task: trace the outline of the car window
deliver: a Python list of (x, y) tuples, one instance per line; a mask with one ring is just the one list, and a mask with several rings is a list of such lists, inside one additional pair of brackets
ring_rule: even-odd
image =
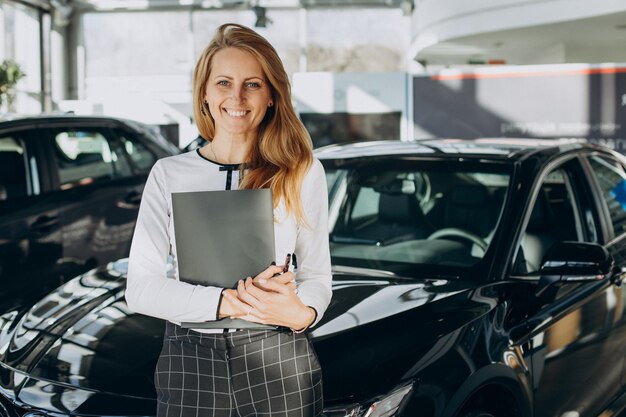
[(28, 194), (26, 162), (25, 150), (23, 144), (18, 140), (12, 137), (0, 137), (0, 200), (6, 200), (24, 196)]
[(335, 188), (337, 182), (341, 176), (344, 171), (338, 169), (326, 168), (325, 169), (325, 173), (327, 186), (329, 194), (332, 192), (333, 188)]
[(608, 209), (613, 229), (616, 236), (623, 234), (626, 230), (626, 173), (623, 166), (617, 162), (597, 155), (589, 157), (589, 161), (603, 195), (604, 200)]
[(358, 195), (356, 199), (354, 208), (351, 215), (352, 215), (353, 222), (360, 218), (362, 220), (368, 217), (372, 218), (378, 214), (379, 208), (380, 194), (371, 187), (362, 187), (359, 191)]
[(513, 270), (514, 274), (529, 274), (539, 270), (543, 259), (548, 250), (556, 243), (564, 241), (581, 241), (592, 240), (596, 237), (587, 238), (583, 230), (583, 226), (572, 181), (564, 167), (552, 171), (545, 177), (538, 191), (524, 231), (521, 236), (521, 242), (514, 263)]
[(116, 165), (119, 156), (112, 151), (106, 138), (103, 133), (96, 130), (72, 130), (57, 132), (54, 136), (55, 156), (57, 163), (61, 190), (76, 186), (89, 184), (97, 180), (113, 178), (123, 176), (123, 172), (116, 173)]
[(125, 132), (121, 132), (119, 137), (126, 153), (129, 157), (136, 169), (142, 172), (148, 172), (156, 161), (157, 159), (155, 155), (142, 143), (135, 137)]
[(379, 268), (394, 269), (392, 264), (404, 264), (459, 267), (471, 267), (484, 256), (492, 239), (500, 217), (509, 183), (509, 173), (505, 167), (483, 164), (473, 167), (469, 164), (427, 163), (409, 163), (415, 167), (403, 169), (396, 166), (365, 166), (346, 171), (346, 193), (336, 193), (330, 203), (331, 207), (337, 205), (336, 199), (342, 200), (336, 217), (332, 216), (330, 237), (331, 253), (337, 264), (360, 265)]

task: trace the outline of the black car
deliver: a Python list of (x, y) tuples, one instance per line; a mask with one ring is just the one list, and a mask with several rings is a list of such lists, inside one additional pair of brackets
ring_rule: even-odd
[[(582, 143), (562, 141), (485, 139), (468, 141), (449, 140), (363, 143), (322, 148), (316, 153), (326, 167), (330, 197), (330, 236), (334, 278), (332, 303), (319, 324), (310, 334), (324, 371), (325, 416), (488, 417), (568, 417), (615, 416), (624, 408), (626, 388), (626, 338), (624, 293), (620, 284), (626, 269), (626, 159), (611, 151)], [(164, 322), (131, 312), (124, 301), (126, 262), (122, 260), (74, 278), (27, 309), (9, 311), (0, 317), (0, 416), (153, 416), (155, 412), (154, 366), (161, 347)]]
[(52, 290), (68, 279), (88, 270), (128, 255), (129, 247), (144, 183), (151, 166), (160, 157), (176, 154), (178, 150), (150, 127), (136, 122), (103, 117), (85, 117), (70, 115), (41, 115), (0, 121), (0, 311)]

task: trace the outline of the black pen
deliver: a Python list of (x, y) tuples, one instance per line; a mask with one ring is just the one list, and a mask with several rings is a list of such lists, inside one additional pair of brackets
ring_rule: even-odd
[[(291, 255), (289, 252), (286, 257), (285, 263), (283, 267), (282, 273), (284, 273), (288, 271), (291, 260)], [(272, 276), (272, 277), (276, 277), (280, 275), (281, 275), (281, 273), (277, 273)], [(273, 263), (274, 265), (276, 264), (274, 263)]]
[(291, 260), (291, 255), (289, 252), (286, 257), (285, 263), (283, 269), (282, 273), (288, 272)]

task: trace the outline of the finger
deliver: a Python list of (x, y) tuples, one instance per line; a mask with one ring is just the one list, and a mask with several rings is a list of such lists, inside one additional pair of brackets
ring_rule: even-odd
[(258, 300), (262, 302), (266, 302), (268, 298), (268, 294), (266, 289), (255, 286), (252, 279), (248, 278), (245, 282), (244, 285), (247, 292)]
[(271, 278), (273, 276), (282, 272), (282, 267), (274, 265), (272, 265), (260, 273), (256, 276), (255, 275), (255, 280)]
[(273, 279), (269, 280), (266, 280), (268, 281), (264, 284), (263, 284), (266, 289), (270, 291), (274, 291), (274, 292), (287, 295), (288, 294), (293, 293), (293, 290), (289, 289), (287, 285), (277, 282)]
[(283, 285), (293, 281), (295, 281), (295, 274), (292, 272), (287, 272), (279, 275), (271, 278), (272, 279), (264, 279), (262, 278), (257, 281), (264, 286), (267, 281), (271, 281), (276, 282)]
[(240, 315), (242, 313), (246, 312), (250, 306), (247, 304), (241, 301), (238, 297), (234, 295), (229, 292), (224, 292), (223, 297), (227, 298), (233, 309), (237, 311), (236, 315)]
[(258, 316), (253, 312), (242, 317), (240, 317), (244, 319), (247, 321), (258, 323), (265, 324), (265, 320)]
[(245, 303), (246, 303), (253, 307), (258, 308), (259, 306), (259, 300), (252, 295), (247, 289), (243, 280), (240, 280), (237, 287), (238, 298)]

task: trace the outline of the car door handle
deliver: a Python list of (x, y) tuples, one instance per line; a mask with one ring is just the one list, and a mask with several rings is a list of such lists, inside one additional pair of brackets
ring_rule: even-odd
[(30, 227), (31, 231), (39, 233), (46, 233), (51, 229), (59, 224), (59, 220), (58, 216), (50, 216), (44, 215), (39, 217), (36, 221), (32, 223)]
[(117, 205), (119, 208), (130, 209), (135, 209), (139, 206), (141, 201), (142, 193), (136, 191), (132, 191), (128, 193), (122, 201), (118, 201)]

